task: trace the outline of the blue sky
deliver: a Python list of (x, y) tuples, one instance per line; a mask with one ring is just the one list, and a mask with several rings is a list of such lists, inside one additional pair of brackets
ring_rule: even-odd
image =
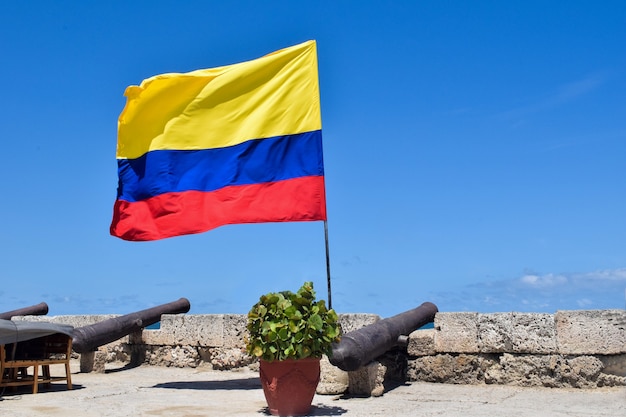
[(306, 280), (314, 281), (319, 298), (327, 298), (324, 231), (322, 222), (225, 226), (203, 234), (140, 243), (118, 240), (108, 234), (117, 184), (115, 152), (117, 119), (125, 104), (124, 88), (160, 73), (183, 72), (249, 60), (310, 39), (317, 40), (321, 93), (333, 306), (339, 313), (365, 312), (391, 316), (431, 300), (443, 311), (512, 311), (553, 312), (558, 310), (626, 308), (626, 3), (619, 1), (574, 1), (238, 2), (191, 1), (111, 2), (0, 2), (0, 89), (0, 137), (5, 151), (0, 170), (3, 180), (3, 202), (0, 206), (0, 234), (3, 246), (0, 267), (0, 312), (47, 301), (51, 315), (70, 314), (127, 313), (186, 297), (191, 301), (191, 313), (246, 313), (262, 292), (297, 289)]

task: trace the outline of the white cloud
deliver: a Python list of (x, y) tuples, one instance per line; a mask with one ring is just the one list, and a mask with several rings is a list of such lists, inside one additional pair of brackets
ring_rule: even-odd
[(531, 274), (533, 275), (525, 275), (520, 279), (521, 283), (535, 288), (543, 288), (566, 284), (568, 280), (565, 276), (561, 275), (548, 274), (542, 276)]
[(517, 278), (506, 280), (477, 282), (458, 289), (435, 294), (433, 301), (448, 311), (473, 311), (482, 312), (509, 311), (532, 312), (554, 312), (558, 310), (591, 309), (624, 309), (626, 284), (626, 268), (619, 268), (579, 273), (527, 273)]
[(626, 268), (620, 268), (622, 269), (605, 270), (601, 270), (583, 274), (574, 275), (575, 279), (584, 280), (607, 281), (622, 282), (626, 283)]

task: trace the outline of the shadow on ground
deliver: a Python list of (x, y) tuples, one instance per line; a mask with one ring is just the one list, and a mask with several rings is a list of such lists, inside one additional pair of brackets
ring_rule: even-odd
[[(32, 394), (32, 386), (23, 386), (0, 388), (0, 401), (4, 397), (9, 397), (19, 395), (19, 396), (24, 395), (45, 395), (49, 393), (67, 391), (67, 383), (53, 383), (48, 386), (44, 386), (40, 385), (39, 389), (37, 394)], [(79, 390), (85, 387), (81, 385), (72, 383), (72, 390)]]
[(253, 377), (251, 378), (235, 379), (220, 381), (200, 381), (178, 382), (172, 382), (160, 383), (153, 386), (150, 388), (178, 389), (197, 390), (253, 390), (262, 388), (258, 377)]
[[(316, 405), (312, 405), (311, 409), (307, 415), (308, 416), (339, 416), (344, 414), (348, 411), (341, 407), (332, 406), (328, 406), (321, 404)], [(270, 416), (271, 414), (268, 407), (264, 407), (257, 412), (259, 413)]]

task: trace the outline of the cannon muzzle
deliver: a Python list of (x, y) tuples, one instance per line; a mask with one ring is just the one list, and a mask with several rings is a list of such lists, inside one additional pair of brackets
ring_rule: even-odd
[(17, 316), (38, 315), (45, 315), (49, 312), (48, 305), (44, 302), (39, 303), (39, 304), (10, 311), (2, 313), (0, 313), (0, 319), (9, 320), (13, 317)]
[(400, 336), (405, 336), (424, 325), (433, 321), (438, 309), (433, 303), (426, 302), (416, 308), (382, 320), (354, 331), (342, 335), (340, 342), (333, 345), (332, 354), (329, 359), (332, 364), (345, 371), (355, 371), (399, 344)]
[(122, 316), (112, 318), (90, 325), (77, 328), (74, 328), (72, 348), (76, 353), (87, 353), (95, 350), (100, 346), (110, 343), (140, 329), (161, 321), (161, 314), (177, 314), (189, 312), (190, 304), (186, 298), (180, 298), (179, 300)]

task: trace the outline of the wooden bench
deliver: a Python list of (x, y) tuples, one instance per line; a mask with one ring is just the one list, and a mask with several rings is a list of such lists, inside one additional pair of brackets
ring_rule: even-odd
[[(66, 334), (56, 333), (50, 335), (19, 342), (15, 344), (0, 345), (0, 387), (11, 387), (32, 385), (32, 392), (37, 394), (39, 383), (48, 385), (54, 381), (66, 381), (68, 390), (72, 390), (70, 363), (72, 344), (72, 338)], [(54, 364), (63, 364), (65, 368), (65, 376), (50, 376), (50, 366)], [(29, 367), (33, 367), (33, 374), (31, 378), (27, 372)], [(38, 374), (41, 367), (41, 375)]]

